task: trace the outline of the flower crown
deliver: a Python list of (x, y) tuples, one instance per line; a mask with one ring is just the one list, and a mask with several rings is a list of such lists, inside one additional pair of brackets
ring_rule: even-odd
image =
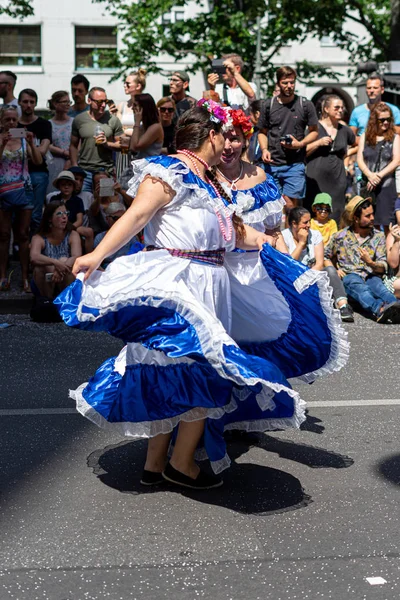
[(226, 109), (216, 102), (210, 99), (202, 99), (197, 102), (197, 106), (206, 110), (210, 115), (210, 121), (217, 123), (221, 123), (224, 125), (228, 123), (228, 115)]
[(239, 127), (242, 131), (245, 138), (250, 138), (254, 132), (254, 128), (249, 117), (245, 114), (243, 110), (239, 109), (229, 109), (229, 114), (231, 122), (233, 127)]

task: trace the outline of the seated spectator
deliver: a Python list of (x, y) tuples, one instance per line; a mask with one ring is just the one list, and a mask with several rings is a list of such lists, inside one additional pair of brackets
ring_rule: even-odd
[(170, 154), (174, 153), (174, 146), (175, 126), (173, 122), (173, 118), (176, 108), (174, 100), (170, 97), (163, 97), (157, 102), (157, 106), (164, 135), (162, 151), (163, 154)]
[(98, 172), (93, 174), (93, 192), (94, 200), (88, 211), (89, 225), (93, 231), (95, 239), (98, 234), (108, 230), (109, 226), (105, 213), (105, 210), (111, 202), (119, 200), (114, 196), (100, 196), (100, 179), (111, 179), (106, 172)]
[(84, 207), (82, 200), (77, 194), (77, 185), (73, 173), (66, 171), (62, 171), (53, 183), (54, 187), (60, 190), (59, 194), (53, 197), (53, 200), (57, 200), (62, 202), (65, 204), (68, 214), (68, 219), (78, 233), (80, 235), (85, 238), (85, 251), (90, 253), (93, 249), (93, 243), (94, 237), (93, 230), (89, 227), (83, 227)]
[(52, 159), (48, 164), (49, 176), (49, 184), (47, 188), (47, 194), (55, 190), (52, 183), (59, 173), (69, 166), (69, 150), (73, 118), (68, 116), (68, 112), (71, 103), (68, 92), (64, 91), (58, 91), (53, 93), (51, 98), (48, 102), (49, 108), (54, 112), (54, 116), (49, 121), (52, 128), (52, 142), (49, 147)]
[[(124, 205), (118, 202), (111, 202), (108, 206), (104, 211), (109, 228), (111, 228), (116, 221), (125, 213), (126, 209)], [(116, 252), (105, 259), (102, 264), (102, 267), (105, 268), (118, 257), (125, 256), (128, 254), (132, 244), (139, 241), (135, 235), (132, 239), (123, 246)], [(104, 231), (96, 236), (94, 243), (95, 249), (100, 243), (107, 233), (107, 231)]]
[(244, 62), (238, 54), (232, 53), (223, 56), (224, 60), (224, 65), (227, 71), (222, 76), (223, 83), (219, 83), (220, 76), (216, 73), (210, 73), (208, 76), (208, 83), (211, 89), (216, 91), (224, 104), (236, 109), (241, 109), (246, 110), (251, 102), (255, 101), (257, 88), (253, 82), (248, 83), (241, 73), (244, 67)]
[[(94, 200), (93, 193), (91, 192), (82, 191), (84, 180), (86, 176), (86, 172), (80, 167), (76, 166), (77, 167), (71, 167), (67, 170), (72, 173), (74, 177), (76, 183), (75, 194), (82, 200), (84, 208), (84, 225), (88, 225), (85, 222), (85, 216), (88, 210), (92, 204)], [(60, 194), (59, 189), (46, 195), (46, 205), (56, 196)]]
[(330, 217), (332, 210), (332, 199), (330, 195), (326, 193), (320, 193), (316, 195), (312, 205), (312, 211), (314, 216), (311, 220), (311, 230), (320, 231), (325, 246), (328, 243), (333, 233), (337, 232), (337, 225), (335, 220)]
[(400, 224), (389, 225), (389, 232), (386, 238), (386, 247), (388, 264), (392, 271), (391, 275), (383, 278), (384, 283), (388, 290), (396, 296), (396, 298), (400, 298)]
[(394, 218), (393, 220), (395, 224), (400, 225), (400, 198), (397, 198), (395, 202), (394, 213)]
[(396, 302), (394, 294), (390, 293), (383, 283), (382, 278), (387, 269), (386, 247), (384, 234), (374, 229), (374, 213), (371, 199), (356, 196), (348, 204), (345, 211), (346, 221), (351, 224), (333, 235), (325, 250), (326, 264), (335, 266), (342, 281), (348, 296), (356, 301), (380, 323), (400, 323), (400, 302)]
[(324, 246), (321, 232), (310, 229), (311, 216), (308, 210), (302, 207), (296, 207), (291, 210), (288, 215), (288, 228), (282, 231), (283, 238), (292, 257), (313, 269), (326, 272), (333, 290), (333, 297), (337, 308), (339, 309), (342, 321), (347, 322), (354, 322), (353, 312), (348, 303), (346, 292), (336, 270), (331, 263), (324, 267)]
[(164, 137), (163, 129), (160, 123), (159, 113), (156, 105), (151, 95), (144, 93), (135, 96), (135, 101), (133, 105), (134, 119), (133, 133), (130, 139), (130, 151), (135, 153), (133, 159), (139, 159), (151, 156), (160, 155)]
[(42, 296), (52, 300), (63, 289), (69, 285), (75, 278), (71, 271), (76, 258), (81, 255), (81, 241), (78, 233), (74, 230), (68, 220), (68, 212), (62, 202), (54, 201), (45, 207), (38, 233), (32, 237), (30, 255), (32, 266), (34, 267), (33, 276), (34, 283)]
[(26, 132), (26, 138), (13, 138), (10, 130), (18, 127), (18, 113), (16, 107), (6, 105), (0, 109), (0, 125), (1, 129), (0, 138), (0, 291), (6, 291), (10, 289), (10, 283), (6, 276), (11, 235), (11, 231), (14, 231), (15, 241), (18, 245), (22, 274), (22, 285), (25, 293), (30, 293), (30, 288), (28, 279), (29, 259), (29, 232), (33, 205), (27, 191), (30, 181), (28, 169), (28, 158), (36, 165), (40, 165), (44, 159), (34, 142), (34, 136), (32, 132)]

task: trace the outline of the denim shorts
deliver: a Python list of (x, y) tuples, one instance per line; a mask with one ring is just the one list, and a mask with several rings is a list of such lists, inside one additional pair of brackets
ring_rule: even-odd
[(301, 199), (305, 197), (306, 187), (305, 165), (302, 163), (296, 163), (292, 165), (275, 166), (271, 165), (270, 172), (274, 179), (277, 185), (279, 190), (282, 194), (294, 199)]
[(9, 211), (22, 210), (33, 210), (33, 205), (31, 201), (27, 195), (24, 187), (16, 189), (7, 191), (0, 194), (0, 209)]

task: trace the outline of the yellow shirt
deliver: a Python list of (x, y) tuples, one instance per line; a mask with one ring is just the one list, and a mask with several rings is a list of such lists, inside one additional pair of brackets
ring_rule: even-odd
[(325, 224), (321, 224), (317, 221), (315, 219), (311, 219), (311, 229), (316, 230), (320, 232), (323, 238), (324, 246), (328, 243), (333, 233), (338, 231), (337, 225), (335, 220), (333, 219), (328, 220)]

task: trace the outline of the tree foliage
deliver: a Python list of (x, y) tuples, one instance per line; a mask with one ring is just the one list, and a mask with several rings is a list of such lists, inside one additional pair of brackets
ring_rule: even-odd
[(34, 15), (34, 10), (32, 6), (32, 2), (29, 0), (0, 0), (0, 15), (3, 14), (16, 18), (20, 18), (22, 20), (24, 17)]

